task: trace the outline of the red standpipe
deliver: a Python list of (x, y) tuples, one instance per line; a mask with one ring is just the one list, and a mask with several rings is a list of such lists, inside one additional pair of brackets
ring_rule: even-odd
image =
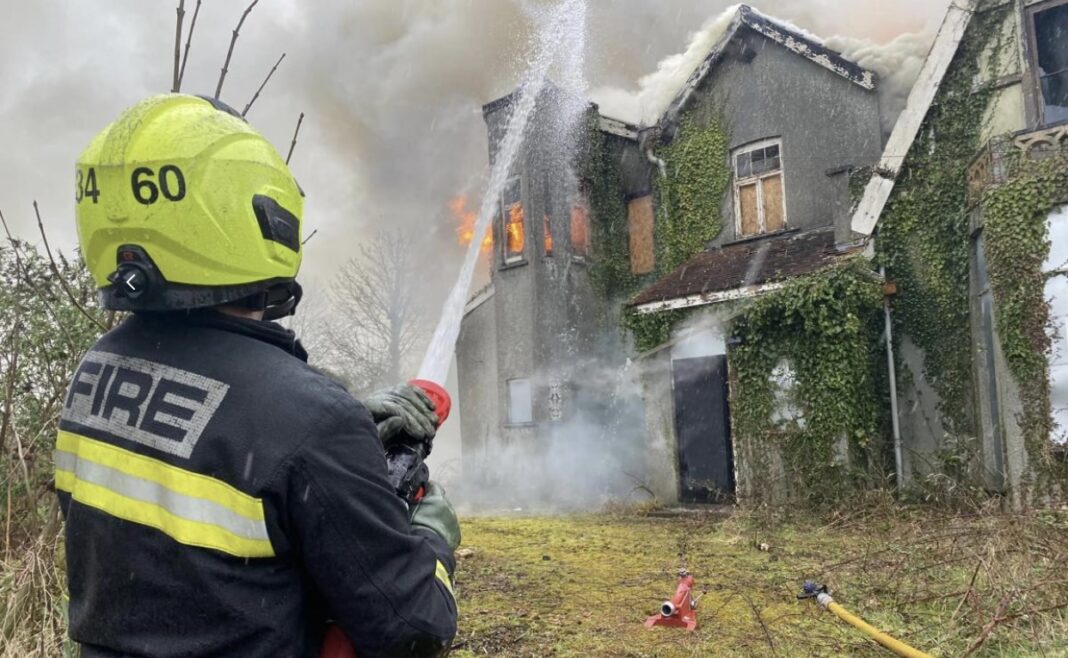
[[(356, 658), (355, 649), (337, 624), (329, 624), (320, 653), (320, 658)], [(437, 426), (440, 427), (448, 417), (451, 410), (451, 398), (445, 389), (436, 383), (427, 380), (413, 379), (407, 383), (423, 390), (435, 405), (435, 414), (438, 419)]]
[(672, 599), (663, 603), (659, 613), (648, 618), (644, 624), (646, 628), (652, 628), (656, 626), (663, 626), (685, 628), (690, 631), (694, 631), (697, 627), (696, 609), (697, 603), (693, 597), (694, 577), (683, 569), (679, 575), (679, 579), (676, 592)]

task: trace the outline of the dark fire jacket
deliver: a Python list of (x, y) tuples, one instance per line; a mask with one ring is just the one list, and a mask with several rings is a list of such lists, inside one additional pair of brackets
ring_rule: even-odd
[(176, 316), (133, 316), (103, 337), (83, 359), (65, 399), (56, 451), (56, 486), (65, 515), (71, 637), (83, 645), (83, 657), (316, 657), (327, 619), (335, 619), (353, 641), (359, 657), (436, 655), (452, 641), (457, 624), (451, 581), (454, 559), (445, 541), (430, 532), (410, 529), (406, 507), (389, 485), (383, 452), (369, 413), (339, 385), (311, 370), (294, 335), (275, 324), (232, 318), (208, 311)]

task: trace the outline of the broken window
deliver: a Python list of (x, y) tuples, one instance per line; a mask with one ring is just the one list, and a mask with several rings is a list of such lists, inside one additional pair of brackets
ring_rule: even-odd
[(1049, 358), (1050, 392), (1053, 427), (1051, 435), (1054, 441), (1061, 444), (1068, 443), (1068, 206), (1062, 206), (1049, 215), (1048, 225), (1051, 248), (1044, 267), (1047, 278), (1044, 292), (1049, 305), (1051, 348)]
[(589, 217), (590, 213), (587, 188), (584, 183), (579, 189), (572, 203), (570, 211), (570, 236), (573, 256), (580, 259), (585, 259), (588, 255), (590, 246), (589, 237)]
[(631, 200), (628, 204), (628, 224), (630, 263), (632, 274), (645, 274), (651, 272), (655, 269), (654, 232), (654, 217), (652, 199), (651, 194)]
[(525, 238), (524, 211), (521, 198), (521, 180), (517, 177), (509, 180), (504, 189), (501, 196), (501, 211), (503, 219), (504, 255), (505, 264), (522, 260), (524, 256)]
[(513, 379), (507, 381), (508, 405), (508, 423), (513, 425), (533, 423), (532, 394), (531, 383), (529, 379)]
[(1032, 67), (1035, 73), (1040, 99), (1042, 124), (1047, 125), (1068, 120), (1068, 2), (1063, 1), (1043, 4), (1031, 10), (1034, 48)]
[(735, 178), (736, 227), (739, 238), (784, 230), (786, 226), (786, 217), (781, 152), (781, 140), (775, 139), (750, 145), (736, 151), (733, 157)]

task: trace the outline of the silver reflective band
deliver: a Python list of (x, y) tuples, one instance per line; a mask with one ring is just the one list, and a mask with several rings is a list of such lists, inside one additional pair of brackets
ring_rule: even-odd
[(75, 501), (123, 520), (155, 528), (182, 544), (218, 550), (239, 557), (271, 557), (275, 555), (266, 526), (263, 502), (234, 488), (223, 481), (167, 464), (159, 460), (60, 429), (55, 456), (55, 480), (57, 490), (69, 493)]

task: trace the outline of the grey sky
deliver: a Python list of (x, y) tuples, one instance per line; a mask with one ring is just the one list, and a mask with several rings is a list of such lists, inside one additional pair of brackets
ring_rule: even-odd
[[(307, 114), (293, 162), (294, 171), (308, 195), (307, 226), (320, 232), (307, 246), (303, 280), (312, 287), (324, 285), (362, 237), (382, 226), (417, 226), (430, 237), (427, 284), (444, 292), (461, 257), (446, 201), (478, 180), (486, 159), (486, 142), (479, 106), (509, 91), (519, 78), (530, 23), (523, 6), (535, 0), (325, 0), (261, 0), (243, 27), (222, 99), (241, 108), (282, 51), (289, 55), (248, 117), (284, 154), (300, 111)], [(174, 36), (175, 0), (35, 0), (31, 2), (4, 0), (4, 19), (0, 25), (0, 207), (22, 237), (34, 238), (31, 202), (39, 199), (51, 235), (65, 250), (74, 246), (72, 164), (92, 136), (127, 106), (149, 94), (169, 90)], [(727, 0), (589, 0), (587, 76), (591, 87), (631, 88), (664, 57), (685, 49), (689, 34), (731, 3)], [(821, 36), (840, 35), (886, 42), (905, 32), (929, 30), (941, 17), (947, 0), (783, 0), (756, 5), (764, 12), (789, 20)], [(246, 0), (203, 0), (183, 91), (212, 93), (233, 27)], [(187, 0), (187, 29), (196, 1)]]

